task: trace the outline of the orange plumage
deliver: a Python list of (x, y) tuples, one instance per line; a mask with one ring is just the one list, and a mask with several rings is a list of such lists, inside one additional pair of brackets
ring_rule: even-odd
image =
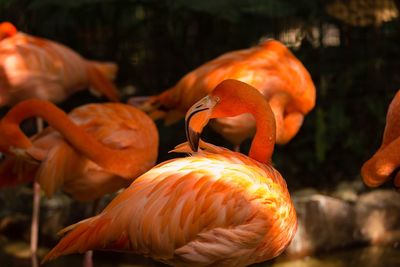
[[(164, 118), (166, 123), (170, 124), (182, 118), (190, 106), (213, 90), (217, 84), (226, 79), (234, 79), (245, 82), (259, 90), (270, 103), (276, 118), (277, 128), (277, 144), (285, 144), (294, 137), (302, 124), (304, 116), (314, 107), (316, 95), (315, 88), (309, 73), (298, 59), (280, 42), (273, 40), (268, 40), (255, 47), (227, 53), (202, 65), (184, 76), (176, 85), (157, 96), (151, 98), (141, 107), (155, 119)], [(255, 128), (254, 118), (246, 114), (232, 118), (222, 118), (216, 119), (212, 126), (221, 134), (233, 144), (238, 145), (247, 138), (253, 136)]]
[[(75, 198), (82, 201), (93, 200), (126, 186), (137, 177), (152, 167), (156, 161), (158, 149), (158, 134), (154, 122), (140, 110), (128, 105), (112, 103), (104, 104), (90, 104), (76, 108), (67, 116), (50, 103), (39, 100), (27, 100), (15, 106), (2, 120), (0, 126), (0, 146), (2, 151), (10, 155), (0, 166), (0, 177), (8, 179), (0, 183), (13, 182), (12, 175), (17, 180), (26, 181), (31, 179), (35, 176), (47, 196), (51, 197), (54, 192), (61, 187)], [(13, 132), (7, 134), (8, 130), (18, 126), (18, 120), (38, 114), (48, 121), (50, 125), (55, 127), (48, 127), (43, 131), (30, 138), (30, 144), (23, 146), (23, 139)], [(114, 162), (104, 165), (101, 157), (114, 157)], [(106, 149), (107, 155), (95, 155), (102, 153), (101, 149)], [(100, 149), (95, 146), (91, 146), (92, 139)], [(89, 155), (85, 150), (93, 150)], [(60, 128), (61, 124), (67, 126)]]
[(396, 171), (400, 166), (400, 114), (400, 91), (398, 91), (389, 106), (386, 119), (386, 123), (382, 143), (380, 147), (370, 159), (364, 163), (361, 170), (361, 174), (365, 183), (371, 187), (376, 187), (389, 180), (392, 175), (394, 175), (394, 183), (396, 187), (400, 187), (400, 174)]
[[(206, 103), (216, 105), (212, 107), (196, 103), (188, 113), (187, 129), (190, 133), (194, 122), (198, 127), (208, 115), (226, 115), (223, 103), (229, 106), (232, 94), (215, 95), (225, 90), (240, 89), (245, 92), (240, 98), (243, 102), (248, 101), (265, 110), (243, 109), (254, 113), (257, 123), (257, 133), (252, 146), (251, 158), (241, 154), (200, 141), (201, 151), (191, 152), (193, 138), (189, 138), (190, 146), (186, 143), (176, 147), (175, 152), (191, 153), (191, 157), (170, 160), (156, 166), (138, 178), (126, 190), (121, 193), (98, 215), (66, 228), (63, 232), (70, 231), (50, 253), (45, 257), (44, 261), (50, 260), (62, 255), (96, 249), (107, 249), (132, 252), (144, 255), (174, 266), (246, 266), (250, 264), (267, 260), (279, 255), (294, 236), (296, 228), (296, 215), (285, 182), (279, 173), (268, 163), (260, 162), (258, 156), (268, 162), (273, 149), (275, 133), (275, 126), (272, 112), (263, 98), (255, 89), (236, 81), (227, 81), (212, 92), (212, 99)], [(259, 146), (260, 139), (272, 140), (263, 147)], [(262, 121), (263, 114), (270, 116)], [(204, 116), (198, 115), (204, 111)]]
[[(30, 98), (37, 98), (44, 99), (54, 102), (60, 102), (66, 99), (70, 95), (85, 88), (92, 87), (100, 93), (105, 95), (111, 100), (118, 101), (118, 91), (111, 81), (115, 76), (118, 67), (113, 63), (104, 63), (87, 60), (83, 58), (77, 53), (64, 45), (45, 39), (32, 36), (21, 32), (17, 32), (9, 35), (0, 41), (0, 106), (12, 106), (21, 101)], [(10, 23), (2, 23), (0, 26), (0, 36), (5, 34), (7, 27), (4, 27)]]

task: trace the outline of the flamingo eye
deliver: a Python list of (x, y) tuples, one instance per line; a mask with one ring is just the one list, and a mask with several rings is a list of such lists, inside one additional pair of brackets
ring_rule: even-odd
[(215, 101), (218, 103), (220, 101), (220, 97), (216, 96), (218, 97), (215, 97)]

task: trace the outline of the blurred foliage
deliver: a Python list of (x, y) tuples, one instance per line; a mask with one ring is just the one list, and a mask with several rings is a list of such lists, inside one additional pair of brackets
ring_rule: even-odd
[[(23, 31), (64, 43), (89, 58), (116, 61), (120, 67), (117, 83), (122, 90), (129, 85), (135, 87), (135, 95), (151, 95), (161, 92), (174, 84), (186, 73), (201, 64), (225, 52), (249, 47), (256, 44), (262, 38), (278, 38), (291, 29), (298, 29), (299, 46), (292, 50), (310, 72), (317, 87), (317, 106), (307, 117), (297, 137), (287, 145), (277, 147), (273, 160), (291, 187), (308, 186), (333, 186), (341, 180), (359, 179), (359, 170), (362, 164), (375, 150), (381, 141), (388, 104), (400, 86), (400, 24), (398, 18), (378, 26), (356, 27), (327, 15), (325, 6), (332, 1), (314, 0), (249, 0), (245, 1), (227, 0), (200, 1), (196, 0), (81, 0), (68, 1), (47, 0), (0, 0), (0, 20), (10, 20)], [(184, 140), (183, 122), (171, 129), (159, 123), (161, 140), (159, 161), (176, 156), (167, 154), (170, 149)], [(324, 45), (322, 35), (325, 25), (332, 25), (338, 29), (339, 44), (332, 46)], [(210, 130), (204, 134), (207, 141), (230, 146)], [(82, 104), (82, 97), (74, 97), (67, 106)]]

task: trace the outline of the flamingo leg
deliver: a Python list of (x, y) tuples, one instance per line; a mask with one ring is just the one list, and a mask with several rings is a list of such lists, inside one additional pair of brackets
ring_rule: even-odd
[[(83, 267), (93, 267), (93, 251), (91, 250), (85, 252), (83, 262)], [(90, 217), (95, 215), (98, 214), (98, 209), (100, 201), (100, 199), (96, 199), (93, 203), (91, 208), (89, 212), (87, 217)]]
[[(33, 208), (32, 213), (31, 230), (30, 243), (31, 257), (32, 267), (37, 267), (38, 265), (37, 253), (38, 241), (39, 224), (40, 208), (40, 186), (38, 182), (34, 181), (33, 188)], [(37, 131), (38, 133), (42, 131), (43, 129), (43, 121), (41, 118), (37, 118), (36, 123), (37, 127)]]

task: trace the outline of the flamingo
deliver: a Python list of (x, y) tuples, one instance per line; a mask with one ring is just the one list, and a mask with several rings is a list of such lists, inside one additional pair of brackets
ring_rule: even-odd
[(389, 106), (386, 119), (386, 123), (382, 143), (380, 147), (371, 158), (364, 163), (361, 169), (361, 174), (365, 183), (370, 187), (375, 187), (379, 186), (388, 180), (394, 174), (394, 183), (396, 187), (400, 187), (400, 175), (397, 171), (400, 166), (400, 121), (399, 117), (400, 113), (400, 91), (398, 91)]
[[(6, 185), (35, 179), (44, 191), (47, 197), (51, 197), (60, 187), (78, 201), (89, 201), (98, 199), (105, 194), (113, 192), (123, 187), (128, 186), (131, 181), (152, 167), (156, 161), (158, 150), (158, 133), (154, 122), (143, 112), (129, 105), (114, 103), (84, 105), (73, 110), (67, 115), (53, 104), (45, 100), (31, 99), (19, 103), (12, 108), (0, 122), (0, 151), (6, 154), (7, 158), (0, 166), (1, 185)], [(26, 137), (19, 127), (20, 122), (32, 116), (39, 116), (48, 122), (51, 126), (30, 138)], [(91, 258), (89, 253), (84, 259), (89, 262), (85, 266), (90, 266)]]
[[(118, 67), (113, 63), (104, 63), (86, 60), (69, 48), (58, 43), (41, 38), (32, 36), (18, 31), (14, 25), (8, 22), (4, 22), (0, 24), (0, 107), (7, 106), (12, 106), (21, 101), (32, 98), (38, 98), (48, 100), (56, 103), (64, 101), (67, 97), (76, 92), (90, 86), (113, 101), (118, 101), (119, 98), (117, 89), (110, 80), (114, 79)], [(33, 207), (31, 239), (31, 247), (32, 255), (36, 253), (37, 247), (37, 240), (39, 209), (40, 187), (38, 183), (34, 182), (33, 187), (34, 192), (33, 199)], [(39, 118), (37, 122), (39, 132), (43, 129), (43, 123)]]
[[(274, 116), (265, 98), (251, 86), (237, 80), (227, 80), (222, 82), (207, 96), (195, 104), (186, 114), (186, 129), (189, 142), (176, 147), (175, 152), (191, 153), (190, 157), (173, 159), (159, 164), (138, 178), (125, 190), (121, 193), (99, 214), (66, 228), (62, 232), (70, 232), (45, 256), (42, 263), (63, 255), (95, 249), (107, 249), (137, 253), (174, 266), (245, 266), (270, 259), (280, 254), (289, 243), (295, 234), (297, 223), (295, 211), (285, 181), (277, 170), (270, 163), (275, 141), (275, 123)], [(236, 115), (249, 112), (255, 116), (257, 131), (253, 140), (249, 156), (203, 142), (199, 142), (199, 135), (209, 119)]]
[(17, 31), (13, 25), (7, 22), (0, 23), (0, 106), (12, 106), (23, 100), (31, 98), (38, 98), (48, 100), (55, 103), (61, 102), (74, 93), (85, 88), (92, 87), (97, 91), (103, 94), (112, 101), (118, 101), (119, 98), (117, 89), (110, 80), (114, 78), (118, 67), (113, 63), (105, 63), (87, 60), (71, 49), (61, 44), (45, 39), (29, 35), (25, 33)]
[[(134, 97), (130, 102), (139, 106), (155, 119), (164, 118), (166, 124), (169, 125), (181, 119), (190, 106), (213, 90), (217, 84), (226, 79), (234, 79), (248, 83), (260, 91), (269, 102), (274, 113), (277, 126), (277, 136), (276, 143), (281, 144), (286, 144), (297, 134), (303, 122), (304, 116), (314, 107), (316, 95), (315, 87), (309, 73), (298, 59), (281, 43), (275, 40), (268, 40), (255, 47), (247, 49), (229, 52), (206, 63), (185, 75), (176, 85), (160, 94), (152, 97), (143, 103), (143, 99)], [(240, 144), (246, 139), (254, 135), (255, 131), (255, 121), (248, 113), (232, 118), (219, 118), (212, 122), (212, 127), (235, 146), (235, 150), (239, 149)]]

